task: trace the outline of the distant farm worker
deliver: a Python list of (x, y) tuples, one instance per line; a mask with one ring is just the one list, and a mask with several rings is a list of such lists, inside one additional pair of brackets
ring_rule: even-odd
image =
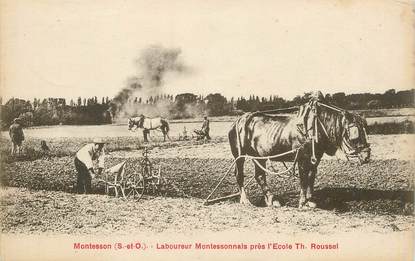
[(92, 143), (86, 145), (79, 150), (76, 154), (75, 161), (74, 161), (77, 172), (77, 192), (80, 194), (87, 193), (88, 195), (91, 191), (91, 181), (95, 176), (94, 165), (97, 165), (97, 174), (100, 175), (104, 167), (105, 154), (104, 147), (105, 142), (100, 138), (95, 138)]
[(210, 129), (209, 125), (209, 121), (207, 117), (208, 116), (204, 116), (204, 120), (203, 121), (201, 130), (205, 138), (205, 139), (210, 140), (211, 138), (209, 134)]
[(9, 133), (12, 143), (11, 155), (13, 155), (17, 153), (20, 154), (21, 152), (21, 146), (24, 139), (24, 135), (22, 126), (20, 123), (20, 119), (16, 118), (13, 120), (13, 124), (12, 124), (9, 129)]

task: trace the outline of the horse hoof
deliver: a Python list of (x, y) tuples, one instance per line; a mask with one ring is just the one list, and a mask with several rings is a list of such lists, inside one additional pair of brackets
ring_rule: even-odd
[(247, 205), (251, 203), (247, 200), (242, 200), (241, 199), (240, 204)]
[(273, 201), (272, 206), (277, 207), (281, 207), (281, 205), (279, 201), (278, 200), (274, 200), (276, 201)]
[(267, 195), (265, 195), (265, 203), (267, 207), (273, 206), (273, 195), (271, 193), (267, 193)]
[(312, 208), (316, 208), (317, 204), (311, 201), (308, 201), (307, 204), (308, 207)]

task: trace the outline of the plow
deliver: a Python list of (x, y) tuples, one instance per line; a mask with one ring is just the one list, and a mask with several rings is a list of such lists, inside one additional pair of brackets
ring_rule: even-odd
[(115, 194), (116, 197), (122, 196), (125, 199), (129, 198), (139, 200), (143, 197), (144, 194), (153, 195), (165, 195), (165, 190), (166, 180), (162, 175), (161, 166), (155, 167), (149, 158), (149, 152), (147, 146), (143, 151), (143, 158), (140, 163), (141, 168), (140, 172), (126, 173), (126, 167), (127, 161), (123, 161), (110, 168), (105, 170), (105, 175), (104, 179), (98, 179), (105, 184), (105, 191), (107, 195)]

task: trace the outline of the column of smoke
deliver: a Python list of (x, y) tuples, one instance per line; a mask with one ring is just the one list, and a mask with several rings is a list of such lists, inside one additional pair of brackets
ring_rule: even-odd
[[(122, 119), (142, 114), (149, 117), (161, 116), (168, 118), (176, 118), (194, 116), (198, 116), (203, 113), (199, 106), (195, 105), (190, 105), (186, 106), (184, 111), (178, 111), (174, 103), (170, 100), (160, 100), (154, 104), (146, 104), (145, 101), (151, 96), (163, 94), (163, 88), (166, 84), (166, 75), (169, 74), (169, 80), (173, 80), (177, 77), (186, 77), (190, 72), (190, 68), (184, 64), (180, 57), (181, 49), (177, 48), (165, 48), (161, 46), (155, 45), (142, 50), (139, 57), (136, 61), (138, 71), (136, 76), (131, 77), (127, 80), (126, 87), (121, 90), (114, 98), (111, 105), (111, 112), (113, 119)], [(130, 103), (137, 97), (143, 98), (141, 104)]]

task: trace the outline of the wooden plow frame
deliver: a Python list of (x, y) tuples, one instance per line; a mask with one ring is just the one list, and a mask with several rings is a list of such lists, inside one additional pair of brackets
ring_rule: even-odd
[(145, 147), (142, 153), (143, 157), (141, 161), (141, 177), (143, 181), (144, 190), (143, 193), (145, 192), (149, 193), (150, 192), (154, 195), (159, 195), (164, 196), (166, 192), (162, 189), (167, 183), (166, 179), (163, 176), (161, 170), (161, 165), (158, 165), (158, 167), (155, 167), (148, 157), (149, 151), (147, 147)]
[[(287, 178), (291, 177), (289, 175), (285, 175), (285, 173), (292, 171), (292, 174), (295, 175), (295, 167), (297, 163), (298, 159), (298, 155), (299, 151), (303, 146), (291, 150), (280, 154), (270, 156), (258, 157), (260, 156), (241, 155), (234, 159), (231, 165), (226, 172), (221, 178), (215, 187), (208, 196), (205, 200), (205, 205), (213, 204), (227, 199), (234, 198), (240, 195), (240, 192), (238, 192), (228, 195), (216, 198), (211, 198), (227, 176), (228, 176), (232, 169), (240, 158), (250, 159), (256, 165), (266, 172), (266, 173), (279, 176), (280, 177)], [(285, 156), (290, 154), (294, 154), (295, 152), (295, 157), (292, 166), (288, 168), (284, 161), (281, 161), (286, 169), (280, 172), (276, 172), (268, 170), (267, 168), (258, 163), (258, 160), (265, 159), (268, 161)], [(248, 181), (244, 186), (245, 189), (252, 181), (255, 177), (255, 173)]]
[(122, 196), (123, 199), (132, 198), (139, 200), (142, 196), (144, 192), (144, 182), (141, 173), (126, 174), (126, 168), (127, 160), (125, 160), (109, 168), (104, 170), (104, 178), (98, 178), (97, 181), (104, 183), (106, 195), (110, 195), (112, 190), (114, 191), (115, 197)]
[(162, 190), (167, 183), (166, 179), (162, 176), (161, 165), (154, 167), (148, 156), (149, 152), (146, 146), (143, 151), (143, 158), (140, 163), (141, 167), (141, 172), (135, 172), (130, 174), (126, 174), (126, 166), (127, 160), (122, 161), (122, 162), (104, 170), (105, 174), (104, 179), (98, 177), (98, 181), (103, 182), (105, 186), (105, 191), (107, 195), (110, 195), (110, 191), (114, 190), (115, 197), (122, 196), (123, 199), (132, 198), (138, 201), (142, 198), (145, 193), (149, 193), (156, 195), (164, 196), (166, 191)]

